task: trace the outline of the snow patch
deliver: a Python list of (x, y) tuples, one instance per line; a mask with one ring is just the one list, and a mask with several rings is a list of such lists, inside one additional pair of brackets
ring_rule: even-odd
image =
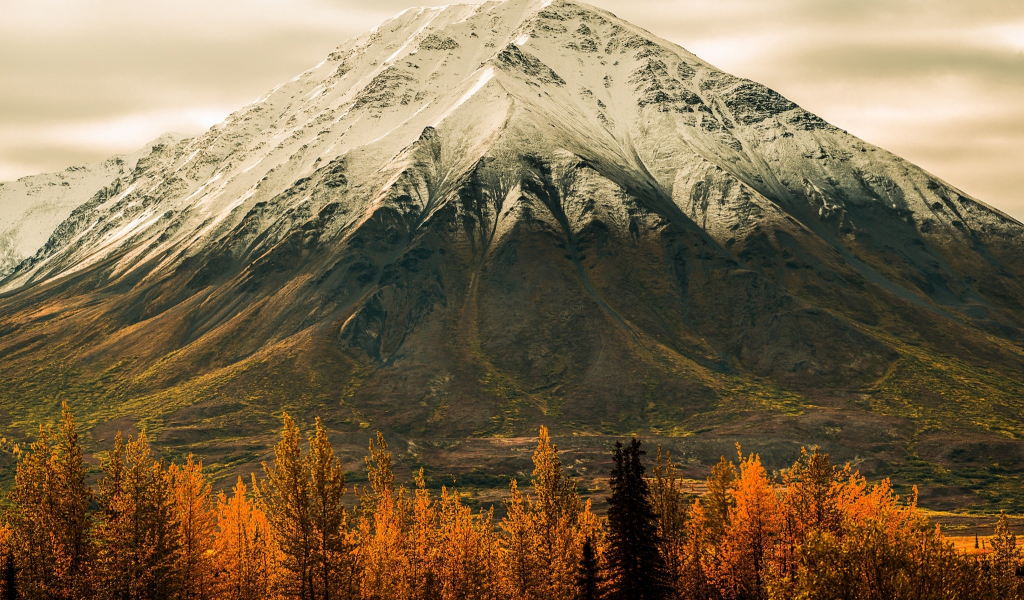
[(402, 53), (433, 20), (442, 12), (445, 7), (441, 7), (441, 10), (431, 11), (430, 16), (426, 19), (425, 23), (408, 38), (404, 44), (383, 62), (386, 64), (391, 62)]
[(474, 85), (452, 106), (439, 118), (433, 123), (434, 128), (449, 115), (456, 110), (478, 92), (493, 78), (495, 73), (493, 67), (487, 67), (482, 73)]

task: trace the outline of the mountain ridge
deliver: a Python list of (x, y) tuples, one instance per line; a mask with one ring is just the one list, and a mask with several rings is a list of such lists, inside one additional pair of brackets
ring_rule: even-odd
[[(87, 424), (120, 417), (147, 424), (168, 451), (205, 446), (229, 468), (232, 448), (264, 454), (276, 412), (321, 413), (339, 436), (379, 427), (408, 439), (523, 436), (541, 422), (564, 434), (613, 435), (636, 431), (696, 440), (709, 437), (831, 444), (839, 456), (870, 456), (875, 471), (956, 462), (930, 441), (951, 431), (1015, 457), (1024, 389), (1014, 376), (1024, 365), (1024, 226), (908, 163), (819, 119), (764, 86), (723, 73), (683, 49), (581, 2), (509, 0), (402, 12), (198, 137), (156, 147), (111, 189), (79, 207), (42, 249), (0, 281), (0, 369), (12, 432), (53, 411), (47, 398), (73, 393), (87, 407)], [(885, 441), (866, 433), (864, 422), (894, 433)], [(838, 422), (803, 433), (804, 423)]]

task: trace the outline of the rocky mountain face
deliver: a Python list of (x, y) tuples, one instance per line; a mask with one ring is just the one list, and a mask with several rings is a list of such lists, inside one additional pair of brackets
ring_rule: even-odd
[(992, 460), (1002, 464), (998, 482), (1014, 481), (1024, 464), (1020, 427), (1024, 417), (1024, 226), (926, 172), (821, 120), (762, 85), (728, 75), (680, 48), (598, 9), (570, 1), (510, 0), (407, 11), (342, 46), (320, 63), (196, 138), (158, 144), (115, 179), (96, 184), (42, 246), (0, 280), (0, 415), (12, 434), (56, 413), (61, 397), (77, 405), (97, 444), (115, 429), (147, 426), (168, 453), (197, 450), (226, 471), (266, 455), (281, 408), (306, 416), (320, 414), (342, 440), (360, 440), (377, 428), (404, 442), (410, 460), (432, 461), (428, 448), (474, 447), (466, 456), (499, 461), (503, 439), (530, 434), (542, 423), (581, 447), (630, 432), (658, 437), (694, 466), (715, 459), (736, 440), (784, 464), (800, 444), (820, 444), (866, 471), (930, 485), (937, 497), (1006, 502), (1006, 494), (980, 498), (974, 491)]

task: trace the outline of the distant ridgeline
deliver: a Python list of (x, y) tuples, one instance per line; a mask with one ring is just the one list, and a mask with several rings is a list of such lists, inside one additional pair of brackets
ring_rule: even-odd
[[(306, 445), (296, 424), (286, 415), (274, 459), (248, 487), (240, 477), (231, 494), (213, 495), (201, 465), (190, 456), (182, 465), (153, 459), (144, 433), (126, 440), (119, 434), (101, 466), (102, 476), (95, 487), (86, 485), (86, 468), (72, 417), (66, 407), (58, 429), (44, 428), (17, 464), (17, 481), (0, 523), (0, 598), (130, 599), (218, 599), (559, 600), (707, 598), (738, 600), (758, 598), (953, 599), (1024, 598), (1024, 563), (1003, 514), (987, 554), (961, 554), (917, 511), (914, 498), (902, 502), (886, 482), (870, 486), (858, 473), (831, 465), (827, 454), (805, 452), (779, 481), (767, 474), (757, 455), (739, 455), (738, 465), (722, 459), (707, 480), (707, 493), (699, 498), (686, 493), (670, 457), (658, 453), (652, 477), (646, 476), (640, 441), (613, 449), (608, 517), (599, 517), (579, 495), (544, 427), (537, 442), (531, 488), (524, 492), (512, 478), (501, 521), (495, 521), (494, 508), (473, 512), (455, 489), (430, 492), (421, 469), (412, 489), (395, 483), (391, 454), (381, 434), (370, 440), (366, 465), (367, 485), (348, 490), (340, 463), (319, 420)], [(344, 506), (346, 493), (356, 495), (355, 507)]]
[[(38, 422), (56, 422), (62, 398), (77, 410), (88, 455), (108, 449), (116, 431), (145, 431), (162, 456), (202, 455), (213, 479), (233, 478), (269, 457), (282, 411), (304, 424), (319, 416), (344, 458), (359, 455), (367, 431), (383, 431), (398, 453), (441, 473), (501, 478), (528, 469), (517, 445), (545, 424), (587, 478), (607, 470), (606, 449), (619, 437), (635, 433), (674, 452), (683, 468), (701, 476), (736, 442), (759, 450), (769, 471), (791, 464), (802, 446), (817, 446), (874, 480), (887, 476), (901, 493), (919, 484), (922, 507), (1024, 510), (1024, 225), (906, 161), (834, 127), (762, 85), (723, 72), (683, 49), (595, 7), (564, 0), (510, 0), (408, 10), (342, 45), (314, 66), (195, 138), (163, 137), (138, 153), (84, 168), (5, 183), (0, 189), (0, 434), (24, 446)], [(13, 456), (0, 448), (0, 486), (12, 485)]]

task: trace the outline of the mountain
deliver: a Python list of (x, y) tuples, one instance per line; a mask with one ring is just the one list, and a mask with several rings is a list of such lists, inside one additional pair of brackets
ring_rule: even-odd
[(61, 398), (71, 400), (97, 449), (117, 430), (146, 426), (167, 454), (197, 451), (225, 475), (267, 456), (282, 408), (305, 419), (318, 413), (357, 457), (370, 430), (385, 430), (408, 460), (481, 475), (516, 472), (524, 456), (515, 440), (547, 423), (577, 457), (578, 472), (592, 474), (609, 437), (635, 433), (663, 443), (695, 470), (742, 442), (779, 467), (792, 460), (800, 444), (818, 444), (872, 474), (923, 485), (933, 504), (1013, 504), (1024, 466), (1024, 380), (1024, 225), (924, 171), (823, 121), (762, 85), (726, 74), (683, 49), (591, 6), (569, 1), (510, 0), (409, 10), (341, 46), (320, 63), (196, 138), (158, 145), (75, 209), (39, 250), (0, 281), (0, 421), (15, 438), (54, 414)]
[(72, 211), (86, 202), (103, 187), (132, 171), (140, 158), (149, 154), (154, 147), (176, 143), (182, 137), (175, 134), (165, 134), (133, 154), (114, 156), (102, 162), (70, 167), (63, 172), (24, 177), (14, 182), (0, 182), (0, 278), (9, 275), (22, 260), (35, 254), (47, 241), (56, 228), (69, 217)]

